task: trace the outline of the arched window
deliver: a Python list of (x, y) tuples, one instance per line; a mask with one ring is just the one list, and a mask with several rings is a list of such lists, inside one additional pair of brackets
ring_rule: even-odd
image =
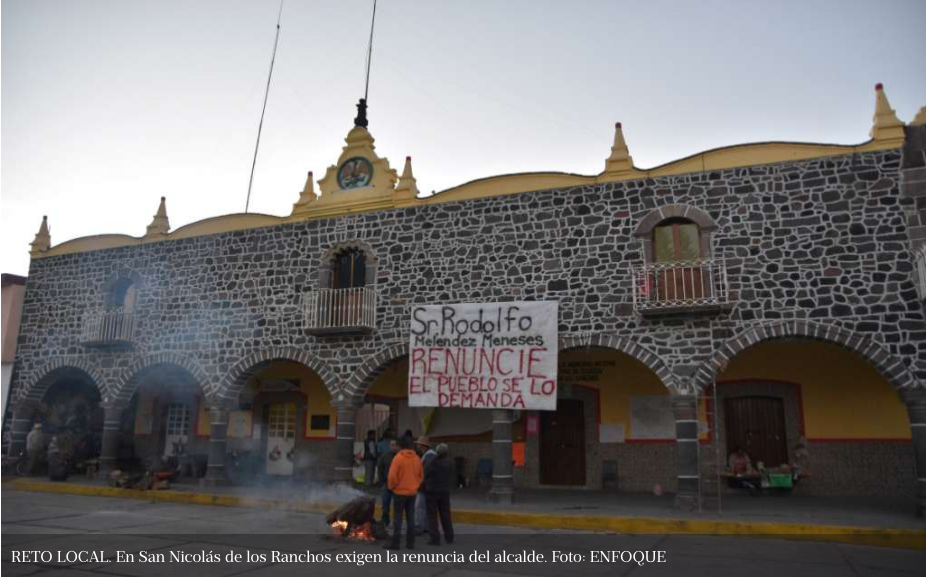
[(107, 309), (115, 309), (120, 308), (127, 312), (131, 312), (134, 306), (136, 298), (136, 287), (134, 282), (129, 278), (122, 277), (118, 279), (110, 286), (105, 298), (105, 305)]
[(335, 255), (332, 268), (331, 283), (331, 288), (337, 289), (362, 287), (366, 285), (366, 258), (363, 251), (359, 248), (355, 247), (349, 247), (339, 252)]
[(701, 238), (699, 226), (688, 219), (680, 218), (672, 218), (662, 222), (653, 229), (654, 262), (668, 262), (691, 261), (701, 258)]

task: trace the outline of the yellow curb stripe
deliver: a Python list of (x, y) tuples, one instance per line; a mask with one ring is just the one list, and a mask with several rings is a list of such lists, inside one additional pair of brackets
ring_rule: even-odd
[[(582, 516), (453, 509), (455, 523), (510, 526), (540, 529), (565, 529), (598, 532), (633, 534), (677, 534), (726, 535), (842, 543), (895, 548), (926, 550), (926, 530), (874, 528), (869, 527), (719, 520), (630, 517)], [(4, 488), (20, 491), (136, 499), (152, 501), (199, 505), (252, 508), (326, 514), (338, 505), (331, 503), (310, 503), (273, 499), (168, 490), (158, 491), (142, 491), (101, 486), (44, 482), (17, 478), (13, 483), (3, 482)]]

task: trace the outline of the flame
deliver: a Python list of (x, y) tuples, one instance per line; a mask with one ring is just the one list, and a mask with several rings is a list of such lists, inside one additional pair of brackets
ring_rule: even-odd
[(349, 523), (343, 520), (338, 520), (331, 524), (332, 530), (337, 534), (345, 538), (361, 541), (374, 541), (375, 537), (373, 536), (371, 523), (367, 522), (355, 527), (348, 531)]

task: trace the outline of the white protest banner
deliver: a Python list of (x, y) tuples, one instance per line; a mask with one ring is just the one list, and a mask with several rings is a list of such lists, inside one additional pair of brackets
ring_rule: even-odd
[(411, 407), (445, 407), (501, 409), (555, 410), (557, 394), (557, 338), (558, 302), (508, 302), (501, 303), (429, 305), (413, 306), (411, 310), (408, 402)]

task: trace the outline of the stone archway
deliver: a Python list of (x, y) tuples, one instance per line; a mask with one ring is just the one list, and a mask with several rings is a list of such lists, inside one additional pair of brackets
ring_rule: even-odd
[(225, 448), (247, 457), (247, 466), (229, 471), (232, 482), (247, 483), (268, 476), (296, 479), (323, 479), (328, 476), (329, 464), (333, 459), (333, 443), (323, 442), (337, 439), (336, 429), (341, 426), (341, 415), (335, 401), (340, 393), (337, 375), (329, 365), (310, 352), (292, 347), (281, 347), (259, 350), (247, 355), (232, 367), (212, 397), (212, 437), (207, 482), (217, 482), (225, 479)]
[(803, 338), (825, 342), (842, 347), (863, 358), (874, 366), (898, 391), (919, 388), (919, 382), (901, 358), (893, 355), (877, 342), (836, 326), (799, 320), (764, 324), (752, 328), (728, 340), (715, 351), (708, 360), (698, 368), (692, 380), (696, 390), (700, 392), (710, 385), (724, 366), (740, 352), (762, 341), (792, 338)]
[(129, 368), (124, 371), (111, 396), (111, 405), (121, 407), (125, 407), (135, 392), (140, 382), (146, 374), (160, 366), (172, 366), (177, 367), (189, 373), (190, 377), (195, 380), (203, 394), (208, 398), (212, 391), (208, 388), (209, 379), (197, 362), (186, 356), (175, 353), (168, 352), (150, 355), (137, 359)]
[(611, 349), (626, 354), (640, 362), (654, 372), (672, 394), (684, 394), (682, 387), (668, 366), (659, 356), (628, 338), (599, 333), (591, 335), (571, 336), (561, 337), (559, 343), (559, 353), (574, 349), (589, 347)]
[(264, 349), (248, 354), (232, 367), (222, 380), (222, 384), (213, 393), (212, 398), (216, 405), (230, 406), (235, 403), (248, 380), (258, 371), (273, 361), (290, 361), (304, 365), (314, 371), (321, 378), (333, 399), (338, 399), (341, 392), (339, 385), (339, 379), (331, 367), (311, 352), (293, 347), (281, 347)]
[[(696, 371), (692, 380), (698, 394), (710, 390), (714, 383), (729, 384), (731, 391), (742, 383), (749, 388), (736, 392), (748, 397), (783, 398), (786, 422), (788, 418), (787, 395), (777, 394), (761, 381), (763, 376), (773, 375), (802, 387), (804, 400), (800, 405), (801, 422), (808, 415), (806, 440), (801, 439), (811, 456), (811, 484), (814, 480), (814, 460), (824, 474), (816, 474), (817, 489), (807, 486), (808, 491), (816, 490), (828, 495), (847, 473), (837, 474), (845, 463), (867, 463), (879, 471), (877, 459), (891, 451), (903, 455), (918, 473), (909, 472), (910, 482), (914, 482), (918, 514), (926, 513), (926, 481), (921, 473), (926, 469), (926, 391), (903, 359), (891, 353), (884, 345), (864, 336), (836, 326), (800, 320), (764, 324), (753, 327), (725, 341)], [(782, 347), (790, 351), (785, 358), (803, 358), (796, 353), (802, 340), (804, 347), (819, 347), (819, 352), (793, 366), (796, 371), (805, 366), (830, 367), (821, 377), (811, 375), (790, 378), (783, 372), (792, 366), (766, 362), (755, 366), (775, 367), (746, 373), (736, 362), (748, 355), (769, 355), (764, 347)], [(898, 470), (896, 478), (882, 475), (850, 475), (854, 480), (853, 490), (860, 496), (873, 490), (879, 495), (886, 494), (879, 484), (890, 484), (894, 496), (908, 493), (906, 474)], [(845, 409), (850, 399), (868, 398), (864, 395), (886, 395), (883, 401), (871, 400), (868, 406), (879, 409), (870, 413), (863, 408)], [(831, 374), (851, 362), (857, 363), (856, 367), (838, 383)], [(897, 434), (895, 425), (904, 420), (904, 412), (908, 416), (911, 429), (909, 435)], [(865, 387), (864, 391), (857, 391), (848, 385), (858, 382), (869, 384), (881, 383), (884, 388)], [(843, 389), (847, 390), (845, 402), (839, 402), (839, 392)], [(733, 438), (717, 440), (721, 447)], [(828, 356), (845, 355), (843, 362)], [(812, 407), (808, 398), (812, 393), (816, 399)], [(894, 416), (886, 418), (883, 413), (889, 409)], [(810, 420), (811, 411), (821, 417)], [(812, 422), (817, 424), (814, 432), (810, 432)], [(829, 391), (824, 399), (819, 391)], [(717, 450), (723, 455), (727, 448)], [(719, 394), (718, 403), (725, 397)]]
[(33, 378), (17, 391), (16, 399), (11, 402), (13, 413), (9, 451), (11, 455), (16, 455), (25, 450), (27, 437), (36, 419), (44, 424), (46, 444), (51, 436), (58, 436), (62, 452), (67, 450), (73, 458), (72, 464), (83, 463), (97, 455), (100, 441), (104, 435), (105, 421), (102, 402), (105, 397), (105, 388), (101, 386), (102, 378), (96, 368), (83, 358), (63, 358), (44, 365)]
[(14, 404), (25, 403), (35, 403), (40, 402), (48, 388), (55, 382), (62, 371), (75, 370), (84, 374), (88, 379), (94, 383), (103, 399), (108, 397), (102, 374), (98, 372), (97, 367), (84, 358), (71, 358), (63, 357), (43, 365), (35, 374), (36, 376), (29, 380), (21, 387), (16, 390)]
[(371, 356), (354, 371), (353, 375), (341, 390), (341, 400), (350, 403), (360, 403), (369, 388), (380, 374), (394, 361), (403, 357), (407, 357), (409, 353), (408, 342), (392, 345), (381, 350)]

